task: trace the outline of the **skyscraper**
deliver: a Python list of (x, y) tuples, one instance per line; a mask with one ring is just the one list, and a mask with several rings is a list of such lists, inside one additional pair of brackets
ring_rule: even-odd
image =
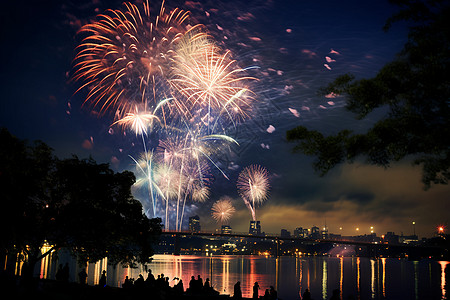
[(189, 230), (192, 232), (200, 232), (201, 230), (200, 219), (198, 215), (191, 217), (189, 217)]
[(232, 229), (231, 226), (227, 225), (222, 225), (221, 228), (221, 234), (230, 234), (232, 233)]
[(249, 232), (250, 235), (261, 235), (261, 228), (260, 221), (252, 221), (254, 220), (250, 221)]

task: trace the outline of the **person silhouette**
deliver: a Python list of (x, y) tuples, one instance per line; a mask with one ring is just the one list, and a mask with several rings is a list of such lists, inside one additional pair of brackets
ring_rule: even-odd
[(277, 292), (272, 285), (271, 287), (270, 285), (270, 289), (269, 293), (270, 295), (269, 299), (274, 300), (278, 299)]
[(191, 276), (191, 279), (189, 283), (189, 292), (191, 293), (195, 293), (197, 292), (196, 288), (197, 290), (197, 281), (194, 276)]
[(211, 288), (209, 278), (206, 278), (205, 283), (203, 287), (203, 289), (207, 292), (209, 292), (210, 288)]
[(303, 300), (311, 300), (311, 294), (309, 290), (310, 289), (306, 289), (303, 295)]
[(126, 277), (123, 284), (122, 283), (122, 288), (130, 288), (132, 285), (130, 280), (127, 275)]
[(106, 285), (106, 272), (107, 271), (103, 270), (101, 277), (99, 281), (99, 284), (98, 285), (102, 287), (105, 287)]
[(270, 296), (269, 289), (266, 289), (263, 297), (264, 300), (269, 300), (270, 298)]
[(197, 282), (197, 287), (198, 291), (201, 291), (203, 288), (203, 280), (200, 275), (198, 275)]
[(260, 288), (257, 281), (256, 283), (255, 281), (253, 288), (253, 297), (251, 298), (256, 299), (258, 299), (259, 298), (258, 293), (258, 291)]
[(153, 274), (152, 273), (151, 269), (149, 269), (148, 274), (146, 281), (146, 284), (150, 286), (153, 286), (155, 282), (155, 278)]
[(238, 282), (234, 285), (234, 293), (233, 298), (236, 299), (242, 299), (242, 294), (240, 285), (240, 281), (236, 281)]
[(175, 292), (179, 295), (182, 295), (184, 292), (184, 288), (182, 279), (179, 280), (179, 281), (174, 287)]
[(86, 280), (88, 276), (87, 272), (86, 274), (86, 270), (84, 267), (78, 274), (80, 284), (86, 284)]

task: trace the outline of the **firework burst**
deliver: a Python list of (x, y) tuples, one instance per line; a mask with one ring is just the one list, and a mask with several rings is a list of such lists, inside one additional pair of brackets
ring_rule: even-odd
[(153, 114), (145, 111), (140, 112), (136, 105), (134, 112), (130, 112), (126, 113), (125, 117), (122, 118), (112, 124), (113, 125), (117, 124), (125, 128), (129, 128), (137, 134), (135, 135), (147, 135), (147, 129), (153, 127), (153, 121), (159, 121), (159, 118)]
[(260, 204), (268, 198), (268, 192), (270, 185), (269, 186), (268, 171), (264, 167), (257, 165), (252, 165), (247, 167), (242, 170), (238, 177), (237, 184), (238, 191), (241, 197), (251, 212), (252, 214), (253, 220), (256, 220), (256, 215), (255, 211), (256, 205)]
[[(204, 26), (188, 24), (188, 12), (177, 8), (167, 11), (162, 1), (159, 13), (151, 15), (149, 3), (145, 0), (142, 8), (126, 2), (122, 10), (109, 10), (97, 16), (97, 21), (82, 27), (79, 32), (81, 43), (76, 49), (72, 79), (81, 83), (77, 91), (86, 90), (87, 95), (83, 105), (88, 105), (101, 116), (108, 112), (115, 116), (111, 123), (133, 132), (142, 139), (144, 152), (138, 160), (129, 155), (136, 167), (137, 187), (146, 188), (152, 204), (153, 217), (165, 215), (165, 228), (169, 230), (169, 218), (177, 231), (182, 229), (186, 201), (203, 202), (209, 198), (212, 178), (210, 167), (216, 170), (229, 179), (216, 160), (224, 153), (230, 151), (230, 144), (239, 145), (235, 139), (227, 135), (232, 125), (248, 116), (255, 100), (248, 84), (256, 78), (247, 76), (247, 70), (239, 67), (229, 51), (223, 51), (207, 33)], [(254, 214), (255, 204), (265, 200), (268, 187), (266, 179), (266, 189), (256, 173), (263, 173), (261, 178), (268, 175), (257, 168), (246, 175), (249, 179), (238, 186), (242, 197)], [(154, 141), (148, 145), (146, 140), (148, 136), (157, 137), (160, 141), (156, 149)], [(229, 220), (224, 207), (221, 222)], [(245, 183), (251, 189), (245, 193)], [(234, 210), (232, 206), (229, 210), (230, 216)]]
[(75, 71), (72, 79), (85, 82), (78, 90), (90, 88), (85, 103), (90, 103), (94, 107), (99, 109), (100, 115), (109, 110), (119, 110), (121, 115), (131, 111), (136, 104), (140, 104), (156, 106), (157, 92), (159, 85), (163, 85), (169, 71), (168, 61), (177, 41), (188, 31), (184, 23), (188, 17), (188, 12), (176, 8), (170, 12), (165, 9), (163, 1), (159, 14), (154, 20), (150, 15), (149, 1), (143, 3), (143, 9), (139, 9), (136, 5), (124, 2), (125, 10), (108, 10), (103, 14), (98, 15), (98, 21), (83, 26), (78, 33), (83, 37), (81, 44), (77, 48), (77, 54), (74, 60)]
[[(245, 74), (245, 70), (240, 68), (235, 65), (235, 61), (230, 58), (231, 54), (228, 50), (224, 54), (220, 54), (220, 49), (213, 44), (208, 44), (207, 39), (192, 39), (195, 45), (199, 43), (201, 45), (191, 47), (187, 52), (184, 47), (180, 52), (184, 54), (175, 56), (174, 61), (176, 62), (173, 67), (172, 74), (170, 81), (171, 85), (184, 96), (189, 103), (192, 111), (200, 110), (205, 112), (201, 120), (208, 128), (208, 133), (214, 130), (216, 123), (212, 116), (211, 111), (218, 111), (218, 117), (225, 116), (233, 122), (240, 116), (245, 118), (253, 100), (252, 93), (248, 88), (247, 81), (256, 79), (248, 76), (240, 76), (240, 74)], [(192, 51), (197, 52), (185, 54)]]
[(213, 204), (211, 211), (212, 216), (216, 221), (217, 223), (224, 224), (228, 221), (229, 221), (235, 211), (235, 209), (232, 204), (231, 198), (229, 197), (222, 197), (224, 198), (220, 199)]

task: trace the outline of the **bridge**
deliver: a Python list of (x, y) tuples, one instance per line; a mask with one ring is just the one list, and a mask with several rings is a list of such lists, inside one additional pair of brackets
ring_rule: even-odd
[(276, 242), (276, 257), (280, 256), (280, 241), (295, 241), (300, 242), (303, 244), (327, 244), (346, 245), (364, 247), (367, 251), (368, 256), (374, 257), (378, 257), (381, 253), (389, 251), (395, 253), (404, 253), (408, 257), (417, 257), (440, 256), (443, 248), (420, 245), (398, 244), (392, 244), (360, 241), (340, 239), (316, 239), (287, 236), (283, 236), (275, 234), (253, 235), (248, 233), (240, 232), (225, 233), (209, 231), (194, 232), (190, 231), (185, 231), (163, 230), (161, 234), (175, 237), (174, 254), (180, 254), (180, 238), (184, 237), (193, 236), (207, 237), (242, 238), (255, 240), (256, 239)]

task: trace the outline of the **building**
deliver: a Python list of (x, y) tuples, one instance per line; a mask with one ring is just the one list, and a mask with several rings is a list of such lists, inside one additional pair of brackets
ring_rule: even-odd
[(310, 229), (305, 228), (304, 230), (303, 228), (303, 236), (304, 238), (308, 238), (310, 234)]
[(294, 230), (293, 234), (295, 238), (303, 238), (305, 237), (303, 228), (302, 227), (298, 227)]
[(399, 242), (402, 243), (408, 244), (413, 243), (417, 243), (419, 240), (417, 235), (404, 236), (403, 234), (403, 232), (399, 238)]
[(319, 227), (315, 226), (314, 225), (311, 229), (310, 236), (310, 238), (315, 239), (320, 239), (321, 237), (321, 233)]
[(279, 236), (284, 237), (288, 238), (291, 237), (291, 233), (287, 230), (285, 229), (281, 229), (281, 235)]
[(393, 232), (388, 232), (384, 235), (383, 240), (383, 242), (390, 244), (399, 244), (400, 240), (400, 237)]
[(221, 234), (230, 234), (232, 233), (232, 229), (231, 226), (227, 225), (222, 225), (221, 228)]
[(328, 234), (328, 229), (325, 225), (325, 228), (324, 226), (321, 232), (321, 238), (324, 239), (328, 239), (329, 235)]
[(196, 216), (190, 217), (189, 218), (189, 231), (194, 232), (199, 232), (201, 231), (200, 218), (197, 214)]
[(261, 235), (261, 226), (260, 221), (252, 221), (254, 220), (250, 221), (249, 232), (250, 235)]

